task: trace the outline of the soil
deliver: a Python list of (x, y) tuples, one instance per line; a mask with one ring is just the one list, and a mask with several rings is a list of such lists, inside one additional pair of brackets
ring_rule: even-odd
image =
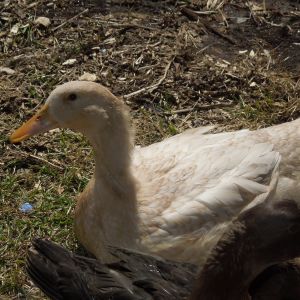
[[(142, 143), (149, 143), (164, 136), (190, 127), (215, 123), (233, 128), (265, 126), (293, 119), (300, 115), (298, 101), (294, 102), (299, 96), (298, 84), (300, 67), (300, 34), (299, 1), (266, 1), (264, 8), (263, 1), (252, 1), (247, 4), (243, 1), (224, 1), (214, 7), (206, 7), (211, 1), (192, 1), (192, 5), (185, 1), (109, 1), (59, 1), (5, 1), (1, 4), (1, 65), (11, 68), (17, 72), (13, 75), (1, 74), (1, 112), (6, 115), (18, 108), (22, 116), (44, 99), (53, 87), (68, 80), (76, 79), (86, 71), (96, 75), (99, 81), (119, 96), (130, 95), (124, 98), (132, 108), (134, 116), (142, 114), (142, 119), (154, 118), (160, 129), (153, 128), (153, 136), (142, 131), (146, 126), (141, 126)], [(48, 28), (34, 24), (34, 19), (39, 16), (47, 16), (52, 22)], [(75, 65), (61, 65), (69, 59), (77, 59)], [(15, 24), (19, 24), (19, 31), (15, 35), (10, 31)], [(143, 89), (135, 95), (129, 94)]]

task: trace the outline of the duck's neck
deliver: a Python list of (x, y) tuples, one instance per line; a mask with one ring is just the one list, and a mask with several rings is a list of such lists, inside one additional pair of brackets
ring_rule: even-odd
[(238, 227), (236, 223), (234, 229), (221, 240), (213, 251), (212, 255), (208, 259), (201, 272), (199, 279), (197, 280), (196, 287), (190, 300), (202, 299), (219, 300), (241, 300), (250, 299), (248, 292), (249, 285), (253, 279), (264, 267), (257, 264), (255, 258), (255, 249), (252, 245), (252, 241), (247, 239), (248, 235), (245, 231), (241, 223)]
[(93, 197), (89, 200), (94, 202), (94, 206), (98, 211), (98, 218), (102, 221), (100, 225), (105, 239), (108, 244), (117, 246), (135, 248), (139, 236), (138, 229), (138, 217), (136, 196), (135, 181), (130, 171), (131, 159), (131, 153), (133, 145), (128, 122), (127, 117), (121, 110), (113, 115), (113, 119), (109, 120), (110, 124), (105, 130), (100, 128), (88, 137), (94, 149), (95, 157), (95, 169), (93, 185)]

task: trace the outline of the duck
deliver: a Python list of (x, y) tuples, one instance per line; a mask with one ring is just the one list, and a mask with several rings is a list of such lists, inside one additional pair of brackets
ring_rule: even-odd
[(258, 300), (263, 299), (261, 300), (267, 299), (282, 300), (286, 299), (291, 300), (296, 300), (300, 299), (300, 259), (298, 256), (297, 258), (277, 264), (273, 265), (266, 269), (255, 278), (251, 284), (249, 288), (249, 293), (258, 295)]
[(202, 265), (223, 231), (224, 222), (229, 221), (249, 204), (270, 192), (270, 184), (274, 172), (280, 164), (280, 176), (277, 188), (282, 191), (299, 180), (300, 150), (300, 119), (287, 123), (255, 131), (241, 130), (232, 132), (210, 133), (214, 126), (206, 126), (188, 130), (182, 133), (145, 147), (134, 146), (134, 137), (130, 122), (129, 110), (125, 103), (103, 86), (95, 82), (81, 81), (71, 81), (58, 86), (52, 91), (42, 108), (24, 124), (12, 133), (9, 140), (13, 143), (20, 142), (30, 137), (57, 128), (68, 128), (85, 136), (94, 150), (95, 162), (94, 174), (84, 190), (77, 198), (75, 213), (75, 232), (78, 239), (85, 248), (103, 262), (109, 262), (112, 258), (106, 246), (129, 248), (178, 261), (194, 263)]
[(105, 264), (94, 258), (77, 255), (49, 240), (41, 239), (35, 239), (32, 243), (32, 247), (28, 250), (26, 269), (33, 282), (51, 299), (57, 300), (82, 299), (124, 299), (128, 300), (147, 299), (182, 299), (199, 300), (203, 299), (218, 300), (239, 300), (243, 299), (262, 300), (269, 300), (300, 299), (300, 266), (298, 256), (300, 256), (300, 209), (299, 202), (289, 198), (276, 201), (268, 195), (267, 199), (245, 210), (227, 224), (225, 231), (211, 252), (206, 262), (198, 274), (199, 269), (197, 265), (180, 262), (175, 262), (155, 256), (139, 253), (132, 250), (109, 247), (109, 251), (117, 258), (117, 262)]
[[(299, 226), (299, 196), (294, 188), (291, 189), (296, 198), (285, 197), (281, 198), (274, 193), (264, 201), (242, 211), (237, 218), (224, 234), (210, 254), (195, 283), (195, 286), (189, 300), (203, 299), (220, 300), (231, 299), (235, 300), (242, 299), (274, 299), (278, 300), (291, 299), (299, 299), (300, 293), (293, 285), (295, 282), (290, 282), (291, 276), (282, 270), (274, 273), (274, 267), (280, 268), (282, 264), (299, 257), (299, 246), (298, 242)], [(299, 285), (300, 278), (292, 268), (288, 268)], [(278, 283), (278, 273), (282, 281)], [(289, 235), (295, 230), (296, 235)], [(287, 298), (288, 294), (292, 298)], [(274, 293), (276, 289), (278, 294)]]

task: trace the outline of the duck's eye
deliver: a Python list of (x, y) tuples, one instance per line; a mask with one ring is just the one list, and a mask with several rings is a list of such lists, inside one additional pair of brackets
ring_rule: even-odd
[(77, 95), (75, 93), (71, 93), (68, 97), (68, 100), (73, 101), (75, 101), (77, 99)]

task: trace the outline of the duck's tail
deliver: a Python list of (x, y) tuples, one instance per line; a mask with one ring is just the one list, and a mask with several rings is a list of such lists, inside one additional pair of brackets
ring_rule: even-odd
[(57, 300), (102, 299), (114, 299), (115, 295), (119, 299), (140, 299), (133, 296), (123, 285), (119, 283), (108, 268), (95, 259), (88, 258), (75, 255), (58, 245), (48, 240), (37, 239), (33, 241), (33, 246), (29, 251), (27, 262), (27, 272), (35, 284), (51, 299)]
[(182, 299), (189, 294), (197, 271), (197, 267), (189, 264), (169, 262), (162, 259), (124, 249), (108, 248), (118, 261), (114, 263), (104, 264), (95, 259), (77, 255), (48, 240), (37, 239), (33, 241), (33, 247), (29, 250), (27, 262), (27, 272), (35, 284), (51, 299), (57, 300), (102, 299), (138, 300), (159, 299)]
[[(33, 281), (44, 293), (52, 299), (90, 299), (81, 278), (79, 277), (71, 255), (64, 249), (49, 241), (37, 239), (33, 241), (33, 246), (29, 251), (27, 262), (27, 271)], [(68, 285), (65, 284), (65, 279), (68, 279)]]

